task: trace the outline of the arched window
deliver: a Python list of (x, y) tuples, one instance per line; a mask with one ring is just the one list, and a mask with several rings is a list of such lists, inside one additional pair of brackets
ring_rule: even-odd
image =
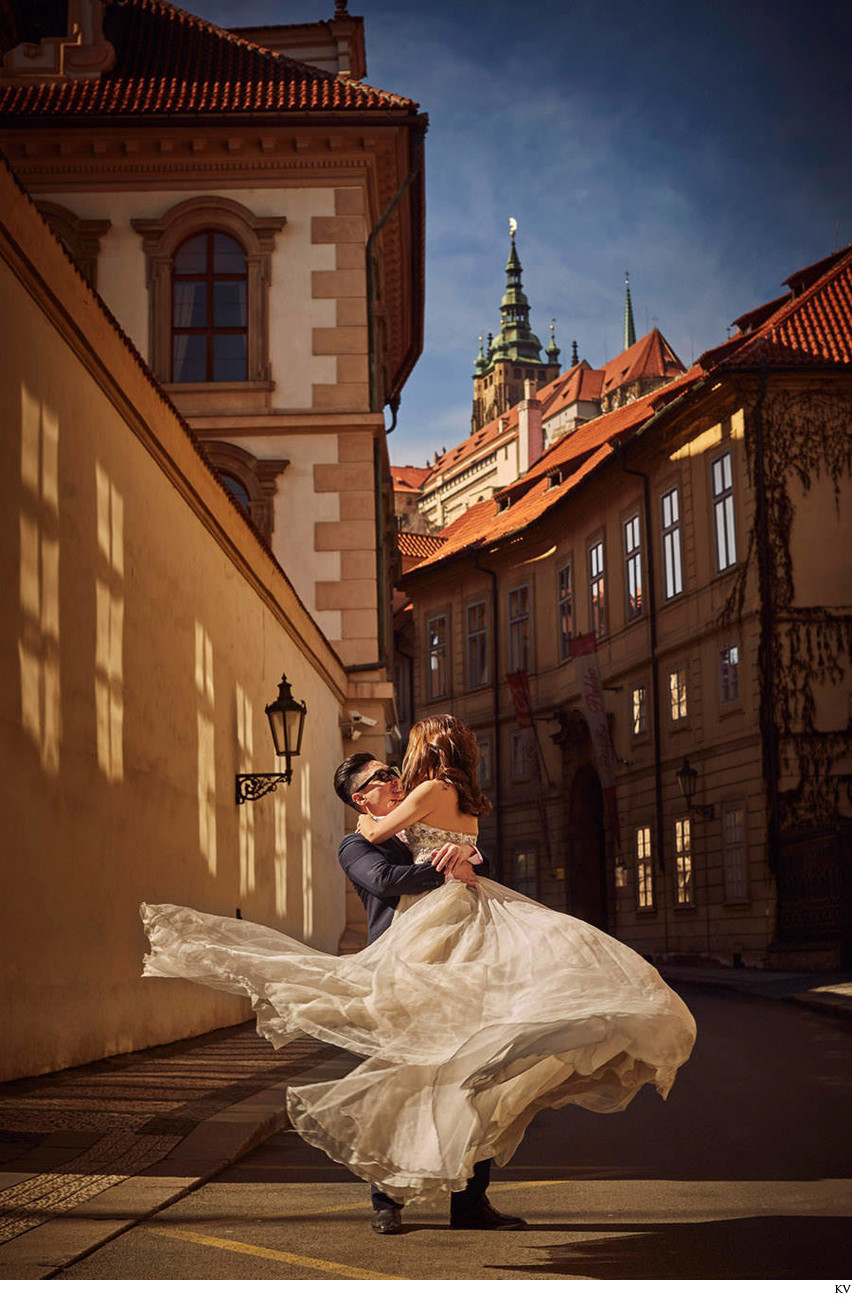
[(110, 228), (110, 220), (81, 219), (70, 209), (47, 200), (37, 199), (36, 205), (66, 249), (83, 276), (93, 288), (97, 286), (97, 265), (101, 240)]
[(238, 382), (247, 380), (247, 269), (244, 251), (235, 239), (222, 232), (208, 229), (185, 240), (175, 252), (172, 282), (172, 383)]
[(287, 222), (284, 216), (257, 216), (239, 202), (216, 195), (206, 195), (182, 201), (157, 218), (132, 219), (131, 225), (141, 236), (146, 262), (150, 304), (149, 364), (160, 381), (177, 391), (196, 392), (207, 385), (238, 384), (242, 409), (267, 409), (273, 385), (269, 357), (268, 303), (272, 255), (276, 237)]
[(278, 478), (288, 467), (289, 461), (285, 459), (277, 460), (259, 459), (243, 449), (230, 443), (203, 438), (201, 443), (205, 456), (237, 503), (267, 542), (271, 542), (274, 526), (274, 504)]

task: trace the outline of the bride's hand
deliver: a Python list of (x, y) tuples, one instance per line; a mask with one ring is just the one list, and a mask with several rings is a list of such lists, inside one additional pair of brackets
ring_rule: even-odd
[(361, 813), (358, 818), (356, 830), (359, 833), (369, 841), (372, 841), (372, 831), (375, 831), (377, 823), (370, 815)]
[(432, 854), (432, 861), (435, 869), (445, 874), (445, 878), (455, 878), (470, 887), (478, 887), (478, 878), (470, 864), (469, 858), (472, 854), (472, 849), (466, 845), (446, 843)]

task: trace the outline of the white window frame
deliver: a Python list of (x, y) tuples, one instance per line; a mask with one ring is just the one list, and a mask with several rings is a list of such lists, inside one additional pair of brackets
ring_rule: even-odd
[[(531, 598), (530, 583), (524, 582), (508, 590), (507, 604), (509, 637), (509, 671), (529, 670), (531, 665)], [(513, 597), (519, 597), (515, 604), (520, 603), (520, 611), (513, 607)], [(523, 597), (525, 594), (525, 607)], [(525, 636), (523, 630), (526, 626)]]
[(634, 739), (648, 733), (648, 689), (646, 684), (640, 683), (631, 688), (631, 732)]
[(636, 909), (642, 911), (649, 911), (655, 909), (651, 829), (650, 825), (636, 827), (634, 838), (636, 873)]
[(692, 845), (692, 825), (691, 816), (675, 819), (674, 825), (676, 905), (681, 906), (694, 906), (694, 879)]
[(679, 488), (675, 486), (662, 493), (660, 499), (664, 589), (665, 600), (673, 599), (683, 592), (683, 575), (679, 495)]
[[(490, 683), (488, 609), (487, 600), (474, 600), (467, 605), (465, 616), (466, 620), (466, 661), (468, 690), (478, 689)], [(482, 610), (482, 624), (471, 629), (471, 616), (474, 610)], [(477, 677), (473, 670), (477, 655), (481, 655), (481, 671)], [(474, 651), (474, 645), (483, 647)]]
[(559, 655), (560, 661), (568, 661), (570, 657), (570, 643), (574, 630), (574, 610), (573, 565), (572, 560), (568, 559), (560, 566), (557, 575)]
[(736, 565), (737, 555), (733, 476), (733, 458), (731, 450), (727, 450), (711, 461), (711, 486), (714, 526), (716, 572), (721, 573)]
[(598, 641), (607, 634), (606, 619), (605, 543), (602, 537), (588, 546), (589, 614), (590, 628)]
[(669, 719), (671, 723), (677, 723), (686, 719), (688, 715), (688, 702), (687, 675), (685, 667), (679, 667), (668, 671), (668, 685)]
[(739, 698), (739, 646), (737, 642), (724, 646), (719, 652), (719, 696), (720, 704), (725, 705), (737, 702)]
[[(428, 695), (431, 700), (447, 697), (449, 693), (449, 616), (445, 612), (428, 617), (426, 629), (427, 649), (427, 669)], [(442, 663), (443, 675), (443, 689), (435, 690), (435, 674), (436, 668), (432, 663), (437, 651), (437, 662)], [(432, 628), (442, 622), (444, 627), (444, 638), (437, 640), (433, 645), (433, 633)]]
[(628, 622), (634, 621), (643, 614), (642, 561), (641, 531), (638, 511), (623, 523), (625, 567), (625, 592), (626, 618)]

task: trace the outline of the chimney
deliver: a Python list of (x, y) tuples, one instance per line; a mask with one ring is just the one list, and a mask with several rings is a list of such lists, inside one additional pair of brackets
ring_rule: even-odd
[(528, 379), (525, 383), (525, 398), (518, 406), (519, 423), (518, 444), (518, 468), (519, 476), (525, 473), (541, 456), (544, 450), (544, 443), (541, 402), (532, 394), (532, 384)]

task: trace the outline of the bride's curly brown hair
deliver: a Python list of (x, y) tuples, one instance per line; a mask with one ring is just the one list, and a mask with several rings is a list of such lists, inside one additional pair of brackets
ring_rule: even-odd
[(478, 781), (479, 752), (475, 734), (463, 721), (449, 714), (428, 717), (415, 723), (412, 727), (402, 767), (402, 781), (406, 794), (425, 780), (438, 779), (452, 785), (457, 792), (459, 810), (462, 814), (480, 817), (489, 814), (493, 804), (481, 791)]

